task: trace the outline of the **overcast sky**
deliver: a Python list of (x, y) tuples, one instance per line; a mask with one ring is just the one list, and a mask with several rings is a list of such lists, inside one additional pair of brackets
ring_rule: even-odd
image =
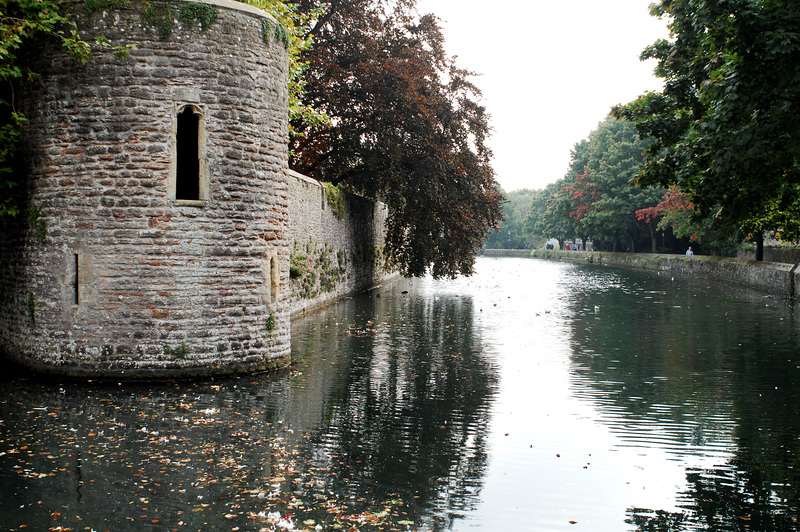
[(483, 93), (483, 102), (491, 116), (491, 124), (494, 130), (491, 144), (498, 181), (506, 191), (541, 188), (565, 175), (570, 161), (570, 151), (577, 142), (587, 137), (605, 117), (613, 105), (630, 101), (646, 90), (659, 90), (662, 82), (653, 76), (654, 61), (642, 62), (637, 57), (646, 46), (667, 35), (666, 23), (649, 15), (650, 0), (418, 0), (419, 13), (434, 13), (441, 19), (448, 53), (458, 56), (458, 65), (481, 74), (475, 81)]

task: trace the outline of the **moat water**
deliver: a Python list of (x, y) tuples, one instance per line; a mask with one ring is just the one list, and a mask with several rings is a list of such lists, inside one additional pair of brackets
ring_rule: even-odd
[(8, 373), (0, 378), (0, 526), (3, 530), (186, 531), (344, 530), (349, 531), (769, 531), (800, 530), (800, 313), (786, 300), (705, 280), (536, 260), (480, 258), (474, 277), (447, 281), (401, 279), (293, 322), (293, 368), (282, 373), (205, 381), (152, 384), (43, 382)]

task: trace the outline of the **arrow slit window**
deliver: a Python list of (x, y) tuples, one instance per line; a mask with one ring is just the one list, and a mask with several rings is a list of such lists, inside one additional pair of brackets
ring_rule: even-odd
[(203, 204), (208, 198), (208, 175), (205, 150), (205, 122), (203, 110), (195, 105), (188, 104), (178, 106), (174, 122), (174, 129), (170, 194), (178, 203), (189, 205)]

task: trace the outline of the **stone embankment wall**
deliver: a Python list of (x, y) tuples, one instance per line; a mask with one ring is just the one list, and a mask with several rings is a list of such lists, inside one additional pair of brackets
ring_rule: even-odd
[[(764, 246), (764, 261), (795, 264), (800, 263), (800, 249), (793, 249), (786, 246)], [(748, 250), (740, 249), (737, 255), (738, 259), (751, 260), (755, 260), (756, 250)]]
[(597, 264), (607, 266), (635, 268), (669, 272), (681, 275), (702, 276), (751, 287), (768, 292), (790, 297), (800, 298), (800, 268), (795, 264), (755, 261), (722, 257), (598, 252), (564, 251), (537, 251), (532, 255), (537, 258), (550, 258)]
[[(288, 364), (290, 355), (288, 197), (287, 170), (288, 106), (288, 61), (286, 47), (273, 35), (277, 24), (267, 13), (238, 2), (210, 0), (192, 6), (206, 23), (180, 15), (185, 2), (112, 4), (90, 15), (84, 2), (71, 5), (82, 36), (94, 44), (94, 36), (104, 36), (113, 44), (136, 44), (127, 59), (117, 57), (113, 48), (92, 44), (94, 57), (83, 66), (66, 57), (59, 44), (41, 40), (26, 65), (42, 76), (16, 95), (16, 106), (27, 118), (20, 144), (22, 215), (3, 221), (0, 249), (0, 351), (24, 365), (47, 372), (72, 375), (140, 377), (184, 376), (269, 369)], [(181, 191), (181, 160), (194, 167), (195, 190)]]
[(397, 276), (397, 272), (384, 263), (385, 224), (388, 212), (384, 205), (330, 187), (293, 171), (289, 171), (288, 195), (290, 204), (288, 240), (291, 246), (290, 283), (290, 313), (300, 315), (313, 309), (333, 302)]
[(480, 254), (487, 257), (529, 257), (532, 250), (524, 249), (482, 249)]

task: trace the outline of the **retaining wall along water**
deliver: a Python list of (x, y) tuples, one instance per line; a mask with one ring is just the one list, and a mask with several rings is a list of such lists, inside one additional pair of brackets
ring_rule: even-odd
[(388, 212), (384, 205), (324, 184), (289, 170), (289, 223), (288, 238), (291, 242), (289, 307), (292, 315), (299, 315), (366, 289), (398, 275), (397, 271), (387, 266), (384, 259), (385, 225)]
[(637, 268), (681, 274), (708, 277), (755, 288), (768, 292), (796, 298), (800, 296), (800, 272), (796, 264), (756, 261), (722, 257), (651, 254), (569, 251), (546, 251), (536, 250), (531, 255), (536, 258), (546, 258), (584, 262), (607, 266)]

